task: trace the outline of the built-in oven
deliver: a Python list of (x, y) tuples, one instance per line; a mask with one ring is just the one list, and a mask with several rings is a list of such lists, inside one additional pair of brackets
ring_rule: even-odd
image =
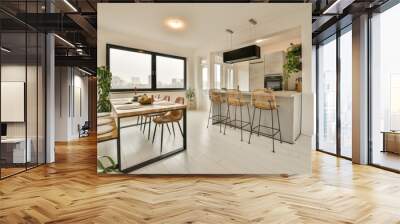
[(264, 88), (269, 88), (274, 90), (275, 91), (281, 91), (283, 89), (282, 85), (283, 79), (282, 75), (265, 75), (264, 78)]

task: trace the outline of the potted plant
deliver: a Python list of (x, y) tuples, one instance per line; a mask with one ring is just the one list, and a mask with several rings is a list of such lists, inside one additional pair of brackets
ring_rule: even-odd
[(105, 66), (102, 66), (97, 68), (97, 96), (98, 94), (97, 111), (98, 113), (107, 112), (111, 112), (111, 104), (109, 99), (109, 95), (111, 87), (112, 74), (111, 73)]
[(283, 66), (283, 73), (284, 89), (288, 91), (288, 81), (292, 75), (302, 70), (302, 63), (301, 59), (302, 55), (302, 48), (301, 44), (295, 44), (291, 43), (289, 48), (287, 49), (286, 54), (286, 61), (284, 65)]
[(188, 101), (188, 105), (189, 109), (190, 109), (194, 108), (195, 104), (195, 90), (192, 88), (188, 88), (186, 91), (186, 97)]

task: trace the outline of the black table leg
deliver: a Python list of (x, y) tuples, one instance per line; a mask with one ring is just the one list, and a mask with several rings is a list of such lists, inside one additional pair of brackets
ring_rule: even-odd
[(187, 146), (187, 112), (186, 107), (183, 111), (183, 134), (184, 132), (183, 141), (183, 149), (186, 150)]
[[(120, 131), (118, 127), (118, 158), (119, 162), (118, 166), (121, 172), (126, 173), (128, 173), (141, 168), (159, 161), (187, 150), (187, 111), (185, 107), (185, 109), (181, 109), (183, 112), (183, 124), (182, 131), (181, 129), (178, 121), (178, 127), (179, 127), (182, 132), (183, 138), (183, 146), (167, 153), (163, 154), (160, 155), (156, 157), (140, 163), (132, 166), (125, 169), (121, 170), (120, 161), (121, 157), (120, 152)], [(153, 135), (153, 142), (154, 140), (155, 133), (157, 126), (156, 124), (155, 129)], [(119, 124), (119, 120), (118, 118), (118, 122)]]

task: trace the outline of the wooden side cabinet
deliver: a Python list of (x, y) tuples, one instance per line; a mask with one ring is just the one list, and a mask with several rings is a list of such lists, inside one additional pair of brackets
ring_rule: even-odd
[(382, 132), (383, 134), (383, 152), (390, 152), (398, 154), (400, 154), (400, 131), (395, 131), (397, 132), (388, 131), (390, 132)]

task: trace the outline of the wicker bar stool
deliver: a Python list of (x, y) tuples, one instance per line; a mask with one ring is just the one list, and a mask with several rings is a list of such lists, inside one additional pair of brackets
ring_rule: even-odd
[[(222, 95), (221, 92), (214, 89), (213, 89), (209, 91), (209, 97), (211, 102), (208, 117), (207, 128), (209, 127), (209, 123), (211, 119), (212, 121), (215, 119), (216, 119), (220, 125), (220, 134), (222, 131), (222, 124), (224, 120), (225, 122), (226, 117), (222, 115), (222, 105), (227, 102), (226, 101)], [(218, 114), (214, 114), (213, 107), (216, 106), (218, 107)]]
[[(250, 120), (251, 122), (251, 117), (249, 107), (250, 102), (245, 100), (244, 99), (242, 93), (238, 90), (228, 90), (227, 93), (227, 112), (225, 121), (224, 134), (226, 133), (226, 128), (227, 124), (232, 125), (232, 122), (235, 129), (237, 126), (237, 122), (240, 122), (241, 136), (241, 141), (243, 141), (243, 127), (246, 127), (247, 125), (251, 125)], [(242, 110), (244, 106), (246, 106), (248, 111), (249, 118), (249, 122), (247, 122), (243, 121)], [(232, 121), (230, 114), (230, 107), (234, 107), (234, 118)], [(238, 107), (240, 107), (240, 119), (239, 121), (236, 117), (236, 112)]]
[[(279, 105), (277, 105), (276, 99), (273, 91), (267, 89), (264, 91), (252, 91), (252, 104), (254, 108), (253, 111), (253, 116), (251, 124), (249, 139), (248, 143), (250, 144), (251, 136), (256, 128), (258, 136), (260, 135), (260, 126), (271, 130), (271, 134), (262, 133), (264, 136), (271, 137), (273, 141), (273, 152), (275, 152), (274, 143), (275, 137), (279, 132), (280, 143), (282, 143), (282, 139), (281, 132), (279, 116)], [(261, 119), (262, 111), (270, 111), (272, 127), (264, 125), (261, 125)], [(259, 109), (259, 118), (258, 125), (254, 127), (254, 122), (256, 109)], [(278, 124), (278, 128), (274, 128), (274, 111), (276, 111)]]

